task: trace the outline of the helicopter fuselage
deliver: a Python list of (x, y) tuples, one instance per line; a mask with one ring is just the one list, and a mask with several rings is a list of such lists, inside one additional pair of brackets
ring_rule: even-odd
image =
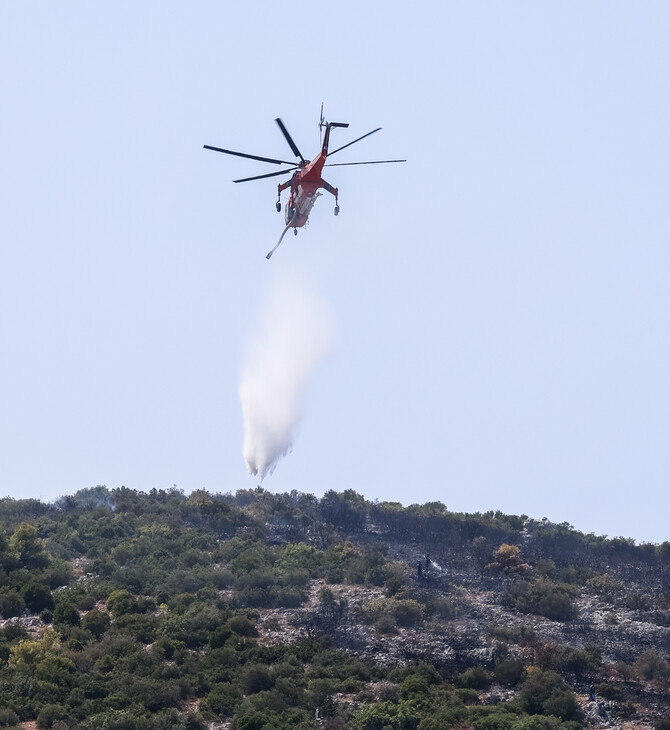
[(327, 153), (323, 150), (314, 160), (295, 173), (293, 177), (289, 182), (279, 186), (280, 191), (290, 185), (291, 191), (285, 207), (285, 221), (287, 225), (296, 228), (303, 227), (307, 224), (309, 215), (316, 200), (321, 194), (318, 190), (325, 186), (321, 176)]
[(327, 159), (331, 125), (327, 125), (321, 151), (312, 161), (305, 164), (293, 174), (292, 179), (278, 186), (278, 194), (290, 187), (290, 195), (285, 207), (285, 221), (288, 227), (298, 228), (303, 227), (307, 224), (309, 215), (316, 200), (321, 194), (318, 189), (323, 188), (334, 195), (337, 201), (338, 191), (322, 179), (322, 171)]

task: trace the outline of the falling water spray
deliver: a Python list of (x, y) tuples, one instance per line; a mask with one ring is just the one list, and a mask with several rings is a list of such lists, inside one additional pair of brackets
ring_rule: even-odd
[(305, 277), (293, 272), (282, 271), (277, 274), (261, 307), (260, 315), (248, 344), (242, 370), (240, 389), (244, 428), (243, 454), (250, 474), (260, 476), (261, 480), (268, 474), (273, 472), (280, 458), (290, 452), (303, 414), (308, 387), (317, 368), (330, 349), (333, 336), (333, 320), (329, 308), (308, 283)]

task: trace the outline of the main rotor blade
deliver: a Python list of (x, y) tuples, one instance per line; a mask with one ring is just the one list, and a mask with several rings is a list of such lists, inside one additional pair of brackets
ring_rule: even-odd
[(378, 164), (395, 163), (399, 163), (406, 162), (406, 159), (400, 159), (396, 160), (370, 161), (359, 162), (341, 163), (331, 163), (323, 166), (342, 166), (357, 165)]
[(294, 165), (294, 161), (287, 161), (253, 155), (229, 150), (207, 145), (202, 146), (207, 149), (227, 154), (260, 161), (276, 164), (283, 164)]
[(290, 135), (288, 131), (280, 118), (278, 118), (274, 121), (276, 121), (282, 132), (291, 149), (296, 156), (300, 158), (301, 162), (306, 162), (293, 140)]
[(338, 148), (331, 152), (328, 152), (328, 157), (336, 153), (373, 134), (381, 130), (381, 128), (377, 128), (343, 146)]
[(241, 179), (233, 180), (234, 183), (238, 183), (256, 180), (282, 175), (290, 173), (300, 168), (294, 167), (292, 168), (272, 173), (265, 174), (246, 178)]

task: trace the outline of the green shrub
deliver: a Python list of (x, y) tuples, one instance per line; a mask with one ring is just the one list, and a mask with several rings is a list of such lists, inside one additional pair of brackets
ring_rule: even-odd
[(81, 626), (92, 634), (96, 639), (100, 640), (109, 627), (111, 622), (110, 617), (105, 613), (96, 608), (93, 608), (86, 613), (81, 622)]
[(53, 622), (56, 624), (64, 624), (72, 626), (80, 626), (80, 614), (75, 604), (67, 600), (58, 601), (53, 613)]
[(127, 614), (137, 612), (137, 598), (126, 589), (119, 589), (111, 592), (106, 603), (107, 608), (115, 618)]
[(239, 691), (230, 683), (217, 684), (202, 701), (200, 705), (200, 709), (207, 717), (210, 714), (217, 718), (224, 718), (232, 716), (237, 705), (241, 698)]
[(250, 637), (258, 637), (258, 630), (255, 622), (251, 621), (247, 616), (239, 614), (231, 617), (228, 623), (229, 626), (232, 631), (241, 636)]
[(635, 671), (639, 678), (646, 681), (661, 680), (667, 679), (670, 675), (670, 665), (658, 652), (653, 649), (649, 649), (639, 656), (633, 666)]
[(240, 679), (240, 684), (244, 693), (248, 695), (257, 693), (271, 689), (274, 685), (275, 681), (273, 674), (267, 667), (260, 665), (249, 665), (241, 672)]
[(20, 615), (25, 607), (25, 604), (23, 599), (18, 592), (11, 590), (4, 590), (0, 594), (0, 615), (4, 618), (11, 618)]
[(502, 660), (495, 666), (493, 676), (495, 682), (504, 686), (510, 687), (515, 686), (521, 682), (525, 675), (525, 666), (523, 661), (518, 659)]
[(399, 600), (394, 600), (392, 609), (395, 619), (400, 626), (406, 627), (415, 626), (421, 622), (423, 615), (423, 607), (418, 602), (411, 599), (403, 599)]
[(363, 619), (368, 623), (375, 623), (384, 616), (389, 617), (397, 624), (404, 627), (414, 626), (420, 623), (423, 617), (423, 606), (415, 600), (407, 599), (383, 598), (369, 603), (362, 608), (363, 614)]
[(564, 689), (554, 689), (547, 699), (543, 702), (543, 709), (546, 714), (551, 715), (567, 720), (576, 719), (579, 715), (579, 706), (576, 698), (574, 694), (569, 688)]
[(0, 709), (0, 727), (11, 727), (19, 724), (19, 716), (12, 710), (8, 708), (3, 708), (5, 709)]
[(567, 621), (576, 618), (578, 612), (573, 600), (575, 590), (572, 586), (562, 583), (554, 583), (546, 579), (539, 579), (532, 582), (524, 581), (519, 581), (512, 586), (502, 598), (503, 604), (508, 606), (522, 613), (529, 613), (541, 615), (556, 621)]
[(455, 695), (463, 704), (467, 705), (471, 705), (475, 704), (479, 702), (479, 696), (477, 690), (469, 688), (460, 688), (455, 691)]
[(427, 679), (419, 674), (412, 674), (405, 678), (400, 689), (400, 695), (402, 699), (411, 699), (427, 695), (429, 690), (429, 684)]
[(458, 676), (457, 681), (458, 686), (463, 688), (477, 690), (483, 690), (488, 689), (491, 685), (491, 678), (489, 673), (483, 668), (479, 666), (469, 668), (464, 672)]
[(43, 707), (39, 713), (37, 719), (37, 727), (41, 730), (46, 730), (53, 727), (54, 723), (59, 720), (63, 720), (67, 717), (67, 713), (61, 705), (49, 704)]
[(44, 610), (54, 610), (55, 603), (50, 588), (44, 584), (33, 581), (24, 586), (22, 593), (23, 599), (27, 608), (34, 613), (39, 613)]
[(523, 710), (529, 714), (548, 715), (554, 715), (564, 720), (574, 720), (578, 719), (579, 712), (576, 698), (560, 675), (552, 671), (535, 670), (529, 674), (522, 686), (519, 695), (519, 701)]

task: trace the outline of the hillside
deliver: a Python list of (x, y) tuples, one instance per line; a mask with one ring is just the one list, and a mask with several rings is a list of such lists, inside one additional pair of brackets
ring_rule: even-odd
[(576, 730), (580, 728), (670, 729), (670, 543), (636, 545), (632, 540), (585, 535), (568, 526), (499, 513), (456, 514), (440, 503), (409, 506), (368, 501), (351, 490), (318, 498), (302, 493), (275, 495), (260, 488), (222, 495), (155, 490), (148, 493), (95, 487), (47, 504), (34, 500), (0, 499), (0, 727), (116, 729), (201, 728), (247, 730), (327, 728), (426, 730)]

